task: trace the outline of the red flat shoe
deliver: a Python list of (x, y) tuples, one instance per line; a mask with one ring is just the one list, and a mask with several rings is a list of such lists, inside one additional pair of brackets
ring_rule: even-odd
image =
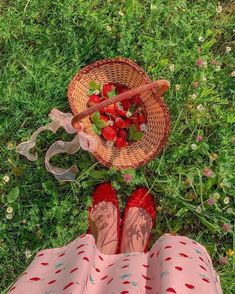
[[(89, 221), (88, 233), (94, 235), (92, 232), (91, 222), (92, 224), (91, 215), (93, 211), (93, 208), (101, 202), (110, 202), (116, 207), (117, 211), (117, 236), (118, 242), (119, 244), (120, 234), (120, 225), (121, 221), (118, 200), (116, 193), (111, 184), (112, 183), (103, 183), (98, 185), (93, 193), (92, 198), (92, 206), (88, 209), (89, 213), (88, 219)], [(118, 247), (118, 245), (116, 251), (115, 253), (117, 253)]]
[[(125, 222), (130, 208), (136, 207), (143, 208), (150, 216), (152, 221), (152, 225), (151, 232), (155, 225), (155, 220), (156, 216), (155, 205), (154, 199), (150, 193), (149, 193), (147, 188), (141, 187), (142, 188), (137, 188), (132, 194), (128, 200), (124, 213), (123, 219), (122, 222), (122, 230), (119, 247), (121, 252), (122, 242), (124, 237), (124, 232)], [(150, 233), (149, 237), (146, 243), (144, 248), (144, 252), (147, 252), (148, 248), (149, 245), (152, 238), (152, 233)]]

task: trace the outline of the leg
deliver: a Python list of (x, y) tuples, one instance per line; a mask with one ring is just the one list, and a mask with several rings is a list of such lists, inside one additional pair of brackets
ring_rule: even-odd
[(150, 241), (151, 235), (151, 231), (155, 221), (155, 216), (154, 201), (152, 197), (148, 192), (147, 188), (139, 188), (133, 193), (128, 201), (124, 214), (121, 243), (120, 248), (120, 253), (127, 252), (143, 252), (147, 251), (148, 245)]
[(90, 212), (89, 217), (90, 231), (93, 235), (96, 241), (96, 245), (99, 250), (104, 254), (115, 254), (117, 250), (118, 241), (119, 233), (120, 218), (118, 206), (118, 201), (116, 196), (116, 192), (112, 188), (111, 184), (103, 183), (97, 187), (93, 195), (93, 206)]

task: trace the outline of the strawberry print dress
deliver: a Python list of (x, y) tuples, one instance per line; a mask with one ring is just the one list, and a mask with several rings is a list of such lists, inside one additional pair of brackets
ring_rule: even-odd
[(53, 249), (47, 249), (39, 252), (27, 269), (10, 289), (8, 293), (13, 294), (106, 294), (169, 294), (173, 293), (178, 294), (218, 294), (222, 293), (219, 278), (213, 268), (211, 260), (205, 248), (196, 242), (186, 237), (167, 234), (158, 239), (149, 252), (145, 253), (134, 252), (111, 255), (104, 255), (96, 248), (94, 237), (88, 233), (79, 237), (64, 247)]

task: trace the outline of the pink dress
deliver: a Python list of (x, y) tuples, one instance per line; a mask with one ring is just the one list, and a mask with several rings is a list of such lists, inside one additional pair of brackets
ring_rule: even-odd
[(100, 253), (95, 244), (95, 241), (92, 235), (88, 234), (79, 237), (64, 247), (53, 249), (48, 249), (40, 251), (26, 270), (11, 288), (8, 293), (13, 294), (70, 294), (74, 293), (79, 294), (87, 293), (96, 294), (162, 294), (166, 293), (189, 294), (213, 294), (222, 293), (218, 275), (214, 271), (210, 257), (203, 246), (192, 240), (186, 237), (166, 234), (159, 238), (148, 253), (141, 253), (135, 252), (112, 255), (105, 255)]

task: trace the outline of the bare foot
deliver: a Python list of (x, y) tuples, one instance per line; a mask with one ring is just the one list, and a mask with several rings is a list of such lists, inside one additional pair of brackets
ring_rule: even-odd
[(122, 236), (123, 236), (121, 245), (120, 249), (120, 253), (129, 252), (144, 252), (146, 244), (148, 242), (152, 227), (152, 220), (150, 214), (144, 209), (140, 207), (133, 207), (129, 209), (125, 219)]
[(90, 223), (91, 231), (96, 241), (96, 245), (99, 250), (104, 254), (115, 254), (117, 249), (118, 242), (117, 225), (117, 209), (112, 202), (107, 202), (103, 201), (95, 205), (90, 214)]

